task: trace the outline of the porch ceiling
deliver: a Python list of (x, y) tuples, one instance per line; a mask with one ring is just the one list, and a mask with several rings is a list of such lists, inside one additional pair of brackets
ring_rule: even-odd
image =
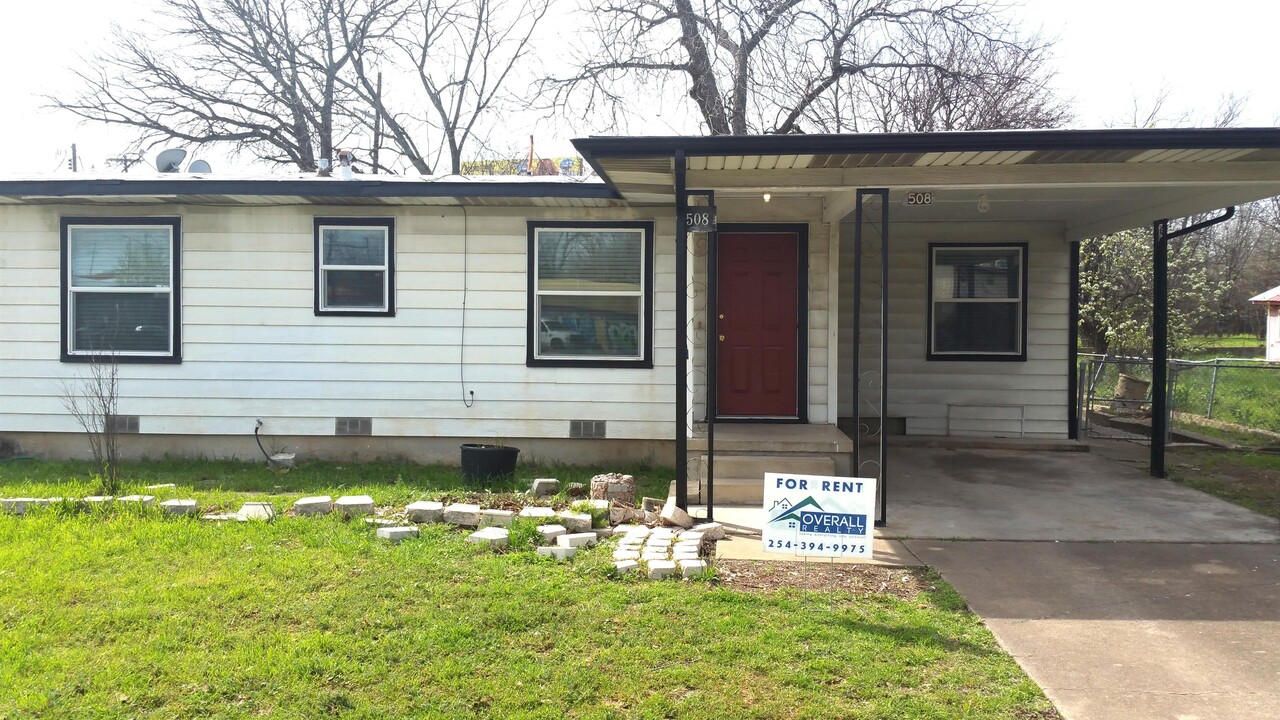
[[(892, 218), (899, 221), (1060, 221), (1073, 240), (1146, 224), (1160, 218), (1184, 216), (1280, 194), (1280, 129), (1058, 131), (685, 138), (595, 138), (574, 141), (596, 170), (632, 204), (674, 204), (674, 152), (686, 151), (687, 188), (715, 190), (718, 197), (752, 197), (767, 192), (778, 198), (793, 195), (825, 198), (825, 222), (840, 222), (851, 210), (856, 187), (886, 187), (891, 189)], [(907, 206), (902, 203), (908, 192), (931, 191), (933, 204)], [(986, 194), (989, 211), (978, 212), (978, 199)]]

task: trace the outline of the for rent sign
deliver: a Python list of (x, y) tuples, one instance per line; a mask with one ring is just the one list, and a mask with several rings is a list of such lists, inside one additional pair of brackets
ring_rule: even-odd
[(766, 473), (765, 479), (764, 505), (766, 520), (762, 538), (765, 551), (807, 556), (854, 557), (871, 558), (876, 490), (876, 479)]

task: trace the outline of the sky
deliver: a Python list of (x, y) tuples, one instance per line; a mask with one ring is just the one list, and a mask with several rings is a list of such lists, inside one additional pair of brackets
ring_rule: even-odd
[[(1218, 0), (1208, 3), (1179, 0), (1021, 0), (1011, 12), (1023, 26), (1053, 39), (1058, 92), (1073, 103), (1077, 115), (1076, 128), (1130, 125), (1136, 96), (1144, 114), (1161, 90), (1169, 92), (1164, 114), (1170, 117), (1185, 115), (1202, 124), (1210, 122), (1224, 95), (1248, 97), (1241, 126), (1280, 126), (1280, 84), (1275, 77), (1275, 28), (1280, 27), (1280, 4), (1270, 0)], [(83, 167), (103, 168), (105, 159), (121, 154), (131, 137), (126, 132), (103, 128), (48, 109), (44, 95), (69, 94), (77, 87), (71, 71), (108, 42), (112, 23), (136, 28), (154, 5), (154, 0), (59, 0), (31, 3), (8, 0), (6, 38), (0, 45), (0, 86), (8, 105), (0, 115), (0, 137), (6, 150), (0, 158), (0, 177), (64, 171), (71, 144), (76, 143)], [(496, 138), (494, 145), (519, 147), (534, 133), (540, 156), (569, 154), (572, 129), (532, 125), (513, 129), (510, 139)], [(658, 118), (632, 125), (631, 132), (671, 135), (672, 129)], [(245, 163), (206, 152), (218, 173), (242, 170)]]

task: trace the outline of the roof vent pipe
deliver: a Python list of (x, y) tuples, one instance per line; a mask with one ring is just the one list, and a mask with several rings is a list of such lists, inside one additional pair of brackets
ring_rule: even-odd
[(352, 165), (353, 161), (353, 152), (349, 150), (344, 150), (340, 149), (337, 153), (338, 158), (337, 173), (338, 178), (342, 180), (353, 180), (353, 175)]

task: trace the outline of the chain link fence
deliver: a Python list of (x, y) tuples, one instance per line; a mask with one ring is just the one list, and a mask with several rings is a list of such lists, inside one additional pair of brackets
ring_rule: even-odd
[[(1220, 430), (1274, 440), (1273, 435), (1280, 434), (1280, 363), (1236, 358), (1217, 358), (1206, 360), (1169, 360), (1171, 434), (1181, 430), (1212, 434)], [(1081, 354), (1079, 366), (1079, 403), (1081, 410), (1081, 428), (1091, 435), (1138, 434), (1145, 423), (1148, 430), (1151, 407), (1151, 361), (1147, 359)]]

